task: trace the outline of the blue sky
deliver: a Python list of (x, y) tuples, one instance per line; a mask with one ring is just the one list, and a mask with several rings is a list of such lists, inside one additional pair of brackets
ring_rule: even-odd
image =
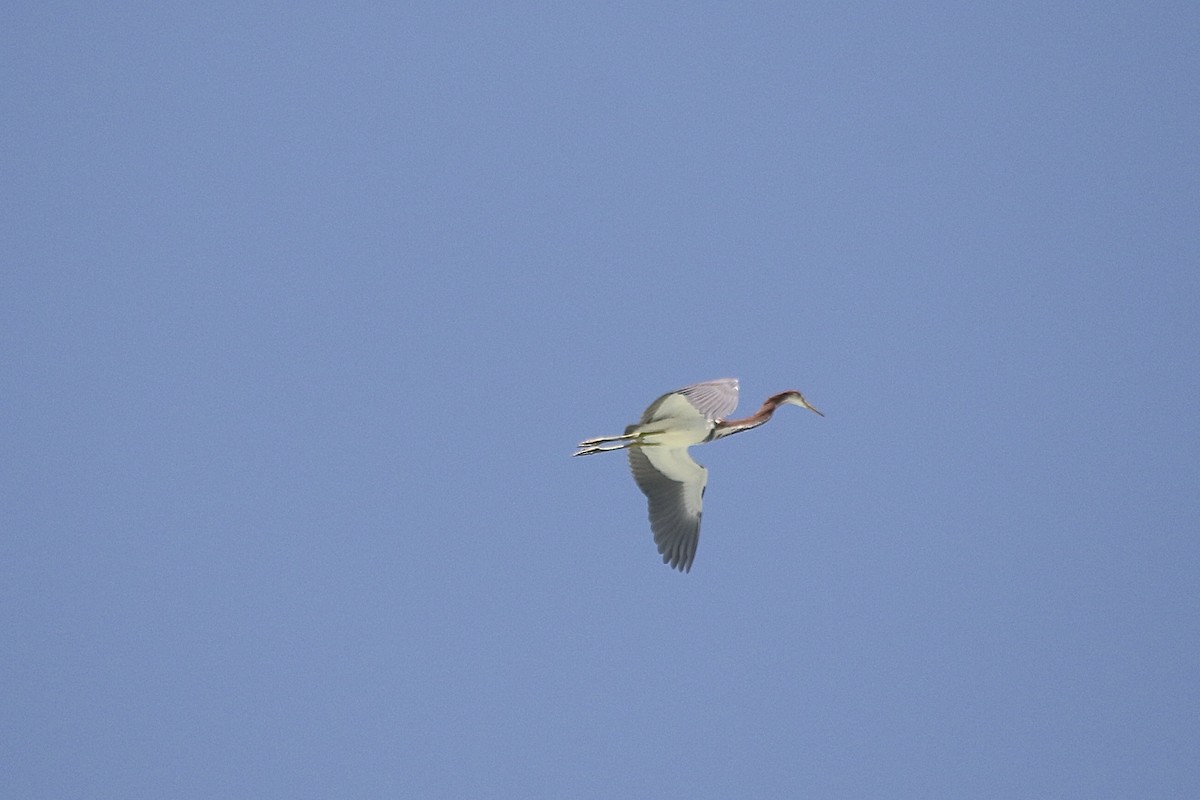
[[(1200, 188), (1200, 12), (1193, 3), (503, 4), (16, 4), (3, 28), (2, 357), (0, 795), (29, 798), (94, 797), (1183, 797), (1200, 795), (1200, 540)], [(768, 427), (694, 451), (710, 472), (701, 545), (691, 575), (663, 567), (623, 457), (569, 458), (578, 439), (619, 431), (663, 391), (722, 375), (741, 378), (744, 412), (777, 390), (800, 388), (827, 417), (784, 408)]]

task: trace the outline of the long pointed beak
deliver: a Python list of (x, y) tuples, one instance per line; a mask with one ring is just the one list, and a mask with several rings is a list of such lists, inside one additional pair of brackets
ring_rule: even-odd
[(803, 407), (823, 417), (825, 416), (821, 411), (812, 405), (801, 395), (798, 399), (799, 404)]

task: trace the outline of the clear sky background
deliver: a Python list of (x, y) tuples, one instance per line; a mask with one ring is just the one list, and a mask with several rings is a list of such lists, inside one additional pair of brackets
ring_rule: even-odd
[[(18, 798), (628, 797), (1175, 798), (1200, 796), (1200, 9), (1194, 2), (477, 4), (13, 3), (2, 16), (0, 447), (0, 796)], [(578, 439), (620, 431), (662, 392), (722, 375), (742, 379), (743, 413), (777, 390), (800, 388), (828, 417), (785, 407), (768, 427), (693, 452), (711, 471), (699, 554), (688, 576), (662, 566), (624, 457), (569, 458)]]

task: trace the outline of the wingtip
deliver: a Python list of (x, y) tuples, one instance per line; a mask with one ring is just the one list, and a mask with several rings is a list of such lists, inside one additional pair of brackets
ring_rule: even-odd
[(666, 553), (661, 556), (664, 564), (682, 573), (689, 573), (692, 566), (692, 561), (683, 559), (670, 553)]

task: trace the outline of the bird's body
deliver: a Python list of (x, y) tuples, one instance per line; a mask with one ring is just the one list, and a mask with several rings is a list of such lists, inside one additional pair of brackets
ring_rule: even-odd
[(738, 420), (724, 419), (737, 407), (739, 382), (731, 377), (692, 385), (662, 396), (649, 406), (638, 423), (628, 426), (622, 436), (592, 438), (581, 442), (575, 456), (626, 449), (635, 481), (648, 499), (651, 528), (664, 563), (685, 572), (690, 571), (698, 542), (703, 496), (707, 480), (707, 470), (692, 459), (688, 451), (689, 447), (754, 428), (766, 423), (780, 404), (794, 404), (824, 415), (806, 401), (800, 392), (792, 390), (771, 396), (754, 415)]

